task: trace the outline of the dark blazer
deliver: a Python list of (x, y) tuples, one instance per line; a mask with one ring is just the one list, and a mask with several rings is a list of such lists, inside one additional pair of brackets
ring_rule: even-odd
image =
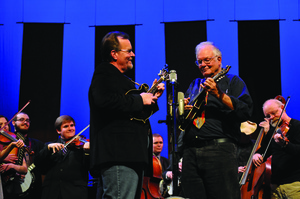
[(116, 67), (109, 63), (103, 63), (95, 69), (89, 91), (90, 117), (90, 126), (91, 168), (91, 173), (94, 177), (99, 175), (99, 170), (107, 166), (119, 164), (130, 165), (147, 165), (149, 162), (152, 170), (152, 146), (152, 135), (149, 122), (143, 122), (131, 119), (132, 117), (141, 113), (145, 107), (150, 108), (155, 112), (158, 108), (156, 104), (149, 106), (144, 106), (140, 93), (133, 92), (126, 94), (130, 89), (136, 89), (134, 82), (119, 71)]
[(160, 156), (160, 160), (162, 168), (162, 172), (164, 173), (166, 171), (170, 164), (169, 159), (166, 158), (162, 156)]
[[(52, 154), (53, 152), (48, 150), (47, 147), (49, 143), (48, 142), (40, 152), (38, 160), (38, 164), (42, 165), (43, 170), (42, 171), (45, 176), (43, 184), (42, 199), (53, 199), (60, 198), (59, 195), (60, 193), (62, 199), (66, 199), (70, 198), (77, 199), (88, 199), (88, 173), (89, 161), (88, 157), (82, 148), (80, 149), (72, 148), (68, 148), (66, 155), (62, 151)], [(50, 143), (64, 143), (60, 138), (56, 141)]]

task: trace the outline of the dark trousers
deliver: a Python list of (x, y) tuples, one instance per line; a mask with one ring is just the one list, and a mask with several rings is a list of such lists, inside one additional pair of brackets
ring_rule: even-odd
[(196, 147), (185, 148), (183, 154), (182, 177), (181, 179), (183, 192), (185, 197), (191, 199), (238, 199), (240, 198), (240, 191), (238, 181), (238, 166), (236, 156), (236, 148), (235, 144), (228, 142), (223, 143), (218, 143), (198, 148)]

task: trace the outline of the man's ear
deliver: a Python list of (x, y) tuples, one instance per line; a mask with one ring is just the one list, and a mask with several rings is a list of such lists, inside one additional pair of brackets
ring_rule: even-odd
[(61, 135), (61, 132), (58, 130), (56, 130), (59, 135)]
[(112, 50), (111, 53), (111, 57), (115, 60), (117, 60), (117, 53), (116, 55), (117, 51), (116, 50)]

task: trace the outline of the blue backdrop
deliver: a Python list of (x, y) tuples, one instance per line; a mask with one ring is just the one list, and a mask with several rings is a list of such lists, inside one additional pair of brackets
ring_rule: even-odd
[[(299, 32), (300, 28), (299, 15), (299, 1), (295, 0), (286, 1), (282, 0), (192, 0), (183, 1), (179, 0), (155, 0), (151, 1), (139, 0), (129, 0), (125, 2), (120, 0), (111, 1), (89, 0), (0, 0), (0, 88), (1, 92), (0, 103), (0, 113), (10, 118), (18, 111), (20, 86), (21, 65), (23, 34), (23, 23), (64, 23), (60, 113), (73, 116), (77, 122), (77, 128), (78, 132), (89, 124), (88, 90), (94, 69), (95, 55), (95, 26), (112, 25), (136, 25), (135, 30), (135, 81), (142, 83), (147, 83), (151, 85), (158, 72), (165, 64), (165, 30), (164, 22), (207, 20), (207, 39), (214, 42), (221, 48), (223, 55), (223, 63), (232, 65), (231, 73), (239, 74), (237, 20), (280, 20), (280, 42), (281, 79), (273, 79), (281, 82), (283, 97), (291, 96), (291, 100), (287, 108), (290, 116), (300, 119), (298, 115), (300, 96), (297, 92), (298, 82), (297, 83), (299, 67), (297, 60), (300, 44)], [(153, 132), (162, 134), (167, 141), (167, 126), (156, 121), (166, 119), (166, 93), (159, 101), (160, 111), (151, 117)], [(272, 81), (267, 85), (260, 85), (262, 89), (272, 89)], [(265, 56), (254, 52), (248, 52), (253, 54), (253, 59)], [(167, 156), (167, 142), (162, 155)], [(269, 49), (262, 43), (259, 47)], [(84, 133), (88, 138), (88, 130)], [(273, 75), (271, 72), (264, 75)], [(266, 57), (267, 60), (273, 57)]]

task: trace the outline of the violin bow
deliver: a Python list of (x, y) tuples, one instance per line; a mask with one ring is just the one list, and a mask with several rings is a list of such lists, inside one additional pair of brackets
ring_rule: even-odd
[(272, 136), (268, 143), (268, 144), (264, 153), (262, 157), (266, 157), (265, 156), (269, 147), (271, 143), (272, 139), (276, 132), (276, 130), (278, 127), (282, 117), (283, 113), (285, 110), (290, 99), (290, 96), (288, 96), (285, 105), (284, 103), (284, 108), (283, 108), (277, 123), (275, 127), (274, 132), (273, 131)]
[(30, 100), (15, 114), (1, 129), (0, 127), (0, 131), (2, 131), (5, 127), (6, 126), (16, 117), (19, 113), (29, 105), (30, 101)]

